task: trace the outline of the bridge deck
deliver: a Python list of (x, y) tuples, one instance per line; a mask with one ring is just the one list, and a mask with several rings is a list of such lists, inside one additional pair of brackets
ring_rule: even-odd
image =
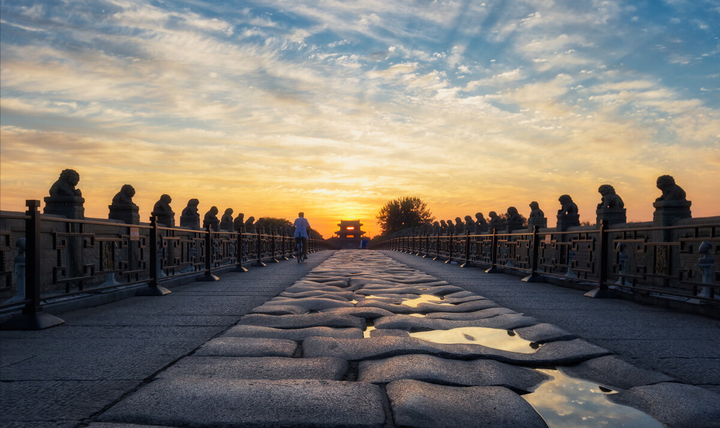
[[(587, 299), (580, 292), (544, 284), (524, 284), (516, 278), (452, 266), (398, 253), (365, 251), (322, 252), (314, 254), (306, 265), (287, 262), (221, 276), (221, 281), (180, 286), (164, 297), (140, 297), (64, 314), (65, 325), (36, 332), (0, 332), (0, 425), (11, 427), (73, 427), (114, 428), (134, 426), (415, 426), (542, 426), (546, 424), (521, 396), (538, 387), (551, 371), (537, 371), (530, 368), (554, 368), (619, 392), (612, 399), (637, 407), (669, 426), (720, 426), (720, 337), (716, 320), (613, 300)], [(477, 330), (468, 330), (469, 344), (441, 344), (410, 337), (408, 331), (481, 327), (511, 330), (520, 337), (541, 345), (534, 353), (511, 352), (472, 343)], [(417, 304), (417, 295), (445, 297)]]

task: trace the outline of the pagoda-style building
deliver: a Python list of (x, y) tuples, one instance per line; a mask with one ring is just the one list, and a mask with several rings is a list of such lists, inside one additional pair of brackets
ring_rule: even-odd
[(357, 249), (362, 248), (362, 236), (366, 233), (360, 229), (364, 225), (358, 220), (340, 220), (342, 221), (337, 225), (340, 226), (340, 230), (334, 233), (338, 236), (337, 241), (340, 249)]

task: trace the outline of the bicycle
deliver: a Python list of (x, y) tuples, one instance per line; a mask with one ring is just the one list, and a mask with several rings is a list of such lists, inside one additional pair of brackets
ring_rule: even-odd
[(303, 240), (299, 238), (297, 238), (296, 255), (297, 263), (299, 263), (303, 262), (305, 258), (307, 257), (303, 255)]

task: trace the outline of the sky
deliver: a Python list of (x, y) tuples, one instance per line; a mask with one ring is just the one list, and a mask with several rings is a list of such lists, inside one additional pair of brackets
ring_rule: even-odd
[(516, 208), (527, 217), (530, 201), (538, 201), (553, 227), (560, 194), (570, 194), (579, 207), (581, 221), (594, 222), (600, 184), (612, 184), (625, 202), (629, 221), (651, 221), (658, 175), (671, 174), (687, 193), (694, 217), (720, 216), (720, 0), (567, 0), (439, 1), (386, 0), (138, 1), (133, 0), (0, 1), (0, 209), (23, 212), (26, 199), (42, 199), (65, 167), (79, 171), (87, 217), (107, 218), (108, 206), (123, 184), (133, 184), (143, 222), (162, 193), (171, 195), (177, 218), (189, 199), (199, 198), (201, 216), (213, 206), (255, 216), (293, 219), (303, 210), (311, 225), (326, 237), (332, 236), (340, 220), (360, 219), (370, 237), (380, 232), (374, 217), (387, 201), (404, 196), (420, 197), (438, 220)]

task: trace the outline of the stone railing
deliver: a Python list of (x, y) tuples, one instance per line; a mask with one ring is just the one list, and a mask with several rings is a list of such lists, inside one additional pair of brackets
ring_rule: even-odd
[[(182, 278), (210, 281), (218, 280), (213, 272), (219, 270), (248, 271), (244, 266), (262, 266), (295, 257), (295, 240), (287, 230), (283, 229), (270, 233), (220, 230), (209, 222), (205, 228), (169, 227), (158, 222), (155, 213), (149, 223), (127, 220), (71, 218), (65, 216), (39, 213), (40, 201), (27, 200), (27, 212), (0, 212), (0, 314), (17, 312), (20, 307), (23, 315), (2, 323), (2, 329), (32, 329), (48, 327), (63, 321), (42, 311), (44, 304), (76, 296), (84, 296), (136, 286), (139, 295), (163, 295), (170, 292), (163, 285)], [(308, 242), (309, 253), (331, 247), (324, 239), (310, 238)]]
[(523, 281), (531, 282), (557, 280), (581, 284), (594, 288), (585, 295), (592, 297), (604, 297), (621, 290), (640, 295), (662, 296), (705, 306), (709, 314), (720, 316), (720, 273), (716, 268), (714, 256), (720, 248), (720, 217), (677, 220), (673, 226), (655, 226), (651, 224), (625, 224), (609, 227), (606, 220), (598, 226), (573, 227), (565, 231), (535, 227), (532, 232), (526, 231), (510, 233), (499, 232), (472, 234), (468, 231), (463, 234), (416, 234), (391, 238), (374, 245), (374, 249), (400, 251), (466, 267), (484, 267), (487, 273), (503, 272), (524, 275)]

